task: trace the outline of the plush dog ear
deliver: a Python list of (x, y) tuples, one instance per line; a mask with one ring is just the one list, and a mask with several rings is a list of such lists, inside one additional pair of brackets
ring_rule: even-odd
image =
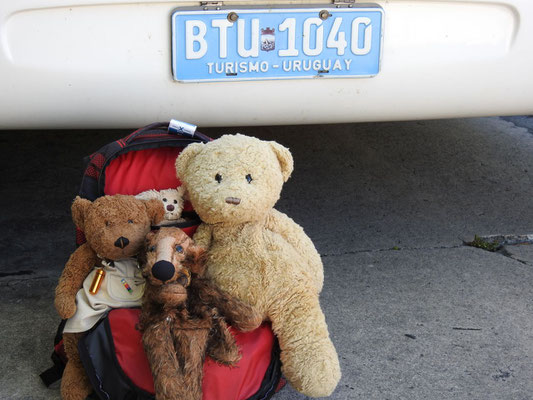
[(191, 272), (196, 274), (200, 276), (203, 276), (207, 259), (207, 252), (201, 247), (192, 245), (187, 248), (185, 259), (183, 263)]
[(279, 162), (283, 178), (285, 183), (289, 179), (293, 170), (293, 158), (288, 148), (285, 147), (276, 142), (272, 141), (269, 144), (274, 152)]
[(156, 232), (152, 231), (150, 231), (146, 236), (144, 242), (144, 244), (139, 253), (137, 257), (138, 261), (142, 268), (146, 264), (147, 260), (147, 250), (150, 245), (152, 240), (156, 234)]
[(153, 238), (157, 235), (157, 231), (153, 231), (148, 232), (146, 236), (145, 237), (145, 247), (148, 247)]
[(84, 231), (84, 223), (87, 212), (92, 202), (86, 199), (84, 199), (79, 196), (77, 196), (74, 201), (71, 207), (71, 211), (74, 224), (80, 229)]
[(154, 199), (150, 200), (144, 201), (143, 202), (147, 210), (147, 213), (151, 221), (152, 225), (156, 225), (160, 223), (164, 219), (165, 213), (165, 209), (163, 203), (159, 200)]
[(199, 153), (200, 153), (203, 148), (204, 144), (202, 143), (192, 143), (187, 146), (179, 155), (176, 160), (175, 165), (177, 177), (183, 182), (182, 178), (185, 176), (188, 166), (191, 160)]

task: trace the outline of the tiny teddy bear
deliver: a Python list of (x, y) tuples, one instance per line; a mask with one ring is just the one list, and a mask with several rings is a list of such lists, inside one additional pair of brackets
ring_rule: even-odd
[(61, 382), (61, 395), (64, 400), (85, 400), (92, 390), (89, 380), (84, 370), (78, 354), (78, 342), (84, 332), (88, 330), (111, 308), (140, 306), (144, 285), (144, 280), (135, 257), (142, 248), (146, 234), (150, 231), (150, 226), (163, 220), (164, 210), (159, 200), (144, 201), (136, 199), (132, 196), (115, 195), (101, 197), (92, 202), (77, 196), (72, 205), (72, 215), (75, 225), (84, 231), (87, 242), (77, 248), (66, 263), (55, 292), (55, 307), (62, 319), (68, 319), (63, 332), (64, 347), (68, 359)]
[(184, 207), (185, 194), (185, 190), (183, 186), (181, 186), (176, 189), (166, 189), (158, 191), (156, 190), (149, 190), (142, 192), (135, 196), (137, 199), (144, 200), (157, 199), (161, 201), (165, 209), (165, 218), (161, 223), (161, 225), (166, 225), (185, 221), (185, 219), (180, 217)]
[(246, 331), (256, 329), (262, 321), (261, 315), (248, 305), (229, 296), (204, 277), (205, 265), (205, 251), (194, 245), (192, 240), (180, 229), (163, 227), (157, 232), (152, 232), (147, 235), (145, 249), (140, 258), (143, 265), (143, 274), (147, 283), (143, 297), (142, 310), (139, 321), (143, 344), (152, 372), (154, 380), (155, 396), (157, 400), (202, 400), (203, 365), (206, 354), (219, 363), (234, 366), (240, 359), (239, 350), (231, 333), (228, 328), (228, 323), (241, 330)]
[(283, 185), (289, 178), (293, 169), (293, 159), (288, 149), (277, 143), (237, 134), (223, 136), (206, 144), (194, 143), (186, 147), (176, 160), (176, 170), (194, 208), (203, 222), (194, 235), (195, 244), (206, 249), (208, 254), (206, 275), (221, 289), (258, 309), (264, 320), (270, 320), (280, 343), (282, 371), (291, 385), (303, 394), (312, 397), (329, 396), (335, 388), (341, 375), (337, 353), (330, 339), (324, 315), (319, 305), (319, 296), (323, 282), (323, 266), (319, 255), (310, 239), (291, 218), (273, 208), (279, 197)]

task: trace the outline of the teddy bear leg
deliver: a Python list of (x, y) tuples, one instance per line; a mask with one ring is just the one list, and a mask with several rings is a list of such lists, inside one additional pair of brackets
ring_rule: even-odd
[(184, 379), (183, 368), (179, 364), (174, 346), (175, 338), (171, 335), (169, 326), (166, 324), (158, 324), (149, 328), (143, 333), (142, 340), (145, 351), (151, 368), (154, 381), (155, 396), (157, 400), (169, 400), (176, 399), (184, 395), (182, 383)]
[(207, 355), (215, 361), (219, 363), (234, 366), (241, 358), (238, 346), (236, 344), (235, 340), (224, 320), (219, 319), (214, 321), (214, 324), (209, 337), (207, 347)]
[(85, 400), (92, 391), (92, 387), (81, 362), (78, 351), (78, 342), (84, 333), (64, 333), (63, 337), (65, 352), (68, 358), (68, 361), (64, 370), (61, 382), (61, 398), (64, 400)]
[(319, 306), (318, 295), (303, 290), (290, 296), (284, 296), (282, 300), (273, 303), (273, 309), (270, 313), (273, 329), (279, 340), (281, 351), (282, 371), (291, 385), (300, 392), (311, 397), (323, 397), (331, 395), (340, 380), (341, 374), (337, 353), (330, 339), (324, 315)]
[(142, 338), (144, 348), (151, 368), (154, 379), (155, 400), (202, 400), (202, 383), (204, 355), (206, 348), (208, 329), (181, 329), (179, 323), (171, 330), (169, 324), (162, 323), (146, 329)]

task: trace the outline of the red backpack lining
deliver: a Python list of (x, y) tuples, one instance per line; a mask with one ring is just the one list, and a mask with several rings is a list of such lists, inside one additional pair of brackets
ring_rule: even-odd
[(119, 156), (110, 162), (106, 169), (106, 177), (104, 191), (106, 195), (124, 194), (127, 195), (135, 195), (150, 189), (160, 190), (172, 188), (176, 188), (182, 184), (176, 176), (175, 167), (175, 161), (182, 149), (174, 147), (162, 147), (164, 148), (147, 149), (128, 152)]
[[(230, 328), (241, 351), (242, 357), (237, 367), (233, 368), (218, 364), (208, 358), (204, 364), (203, 399), (220, 399), (231, 400), (248, 399), (258, 392), (266, 372), (271, 362), (271, 354), (274, 343), (274, 338), (270, 325), (265, 323), (257, 329), (246, 334)], [(115, 309), (109, 313), (108, 317), (110, 330), (112, 335), (116, 358), (122, 370), (135, 385), (149, 393), (154, 394), (153, 381), (148, 361), (142, 347), (141, 334), (135, 327), (140, 313), (140, 309)]]

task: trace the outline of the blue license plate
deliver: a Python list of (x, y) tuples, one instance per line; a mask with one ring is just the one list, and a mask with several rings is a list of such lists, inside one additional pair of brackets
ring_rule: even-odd
[(174, 79), (183, 82), (307, 78), (326, 77), (371, 77), (379, 73), (382, 41), (383, 10), (379, 7), (347, 8), (315, 5), (303, 8), (238, 8), (215, 10), (176, 10), (172, 16), (172, 63)]

